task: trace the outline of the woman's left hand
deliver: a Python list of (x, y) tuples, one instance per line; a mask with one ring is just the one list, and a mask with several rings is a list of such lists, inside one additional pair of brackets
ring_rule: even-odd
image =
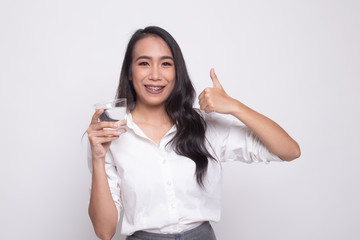
[(198, 96), (199, 101), (200, 109), (206, 112), (206, 113), (215, 112), (225, 114), (231, 114), (235, 111), (237, 103), (239, 103), (238, 101), (230, 97), (225, 91), (219, 81), (217, 77), (213, 68), (210, 71), (210, 76), (213, 82), (213, 86), (211, 89), (211, 87), (204, 89), (202, 93)]

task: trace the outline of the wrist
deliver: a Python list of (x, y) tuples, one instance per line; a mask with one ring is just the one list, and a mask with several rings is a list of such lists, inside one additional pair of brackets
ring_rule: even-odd
[(231, 114), (236, 117), (240, 117), (244, 112), (246, 108), (246, 105), (243, 104), (239, 101), (235, 99), (231, 99), (233, 100), (233, 104), (231, 104), (232, 108), (231, 110)]
[(237, 101), (237, 104), (235, 104), (233, 113), (232, 114), (234, 117), (238, 119), (246, 125), (249, 120), (249, 118), (252, 114), (250, 113), (254, 110), (252, 110), (247, 106), (239, 101), (235, 100)]
[(93, 157), (92, 160), (92, 164), (93, 168), (103, 168), (105, 164), (105, 157)]

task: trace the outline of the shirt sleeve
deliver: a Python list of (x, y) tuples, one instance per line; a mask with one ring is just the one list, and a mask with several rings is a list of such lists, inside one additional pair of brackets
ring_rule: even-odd
[(207, 138), (211, 147), (220, 162), (235, 161), (239, 161), (247, 163), (260, 162), (268, 163), (272, 161), (282, 161), (279, 157), (269, 151), (261, 141), (248, 127), (244, 125), (238, 120), (230, 120), (216, 113), (211, 113), (205, 115), (205, 120), (207, 123)]
[[(106, 153), (105, 162), (105, 169), (111, 194), (114, 202), (117, 209), (118, 215), (118, 222), (120, 219), (120, 211), (121, 213), (122, 205), (120, 195), (120, 178), (117, 173), (116, 165), (115, 164), (110, 150)], [(91, 173), (91, 175), (93, 171), (92, 164), (92, 154), (90, 144), (88, 140), (87, 152), (87, 156), (88, 166)], [(91, 193), (91, 189), (90, 187), (90, 191)]]

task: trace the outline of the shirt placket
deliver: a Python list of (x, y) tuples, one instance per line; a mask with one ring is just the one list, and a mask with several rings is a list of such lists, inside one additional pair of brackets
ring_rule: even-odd
[[(179, 216), (177, 202), (174, 185), (173, 180), (171, 165), (169, 161), (169, 153), (165, 150), (165, 146), (161, 144), (159, 149), (162, 156), (161, 162), (163, 177), (165, 193), (166, 194), (169, 216), (171, 220), (171, 222), (175, 222), (174, 223), (178, 222)], [(177, 226), (175, 225), (172, 230), (176, 231)]]

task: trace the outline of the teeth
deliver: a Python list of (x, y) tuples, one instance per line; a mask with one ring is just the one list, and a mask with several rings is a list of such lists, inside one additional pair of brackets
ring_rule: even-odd
[(147, 88), (153, 91), (158, 91), (162, 89), (163, 88), (165, 88), (163, 86), (157, 87), (150, 86), (146, 86)]

